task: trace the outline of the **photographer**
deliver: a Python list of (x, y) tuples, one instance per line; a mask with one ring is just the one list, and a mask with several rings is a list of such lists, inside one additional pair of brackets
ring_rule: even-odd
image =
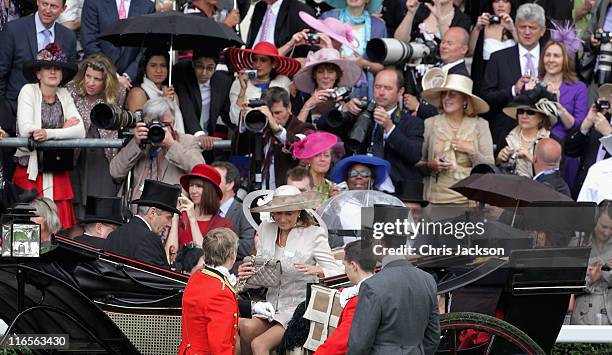
[[(294, 76), (294, 84), (299, 91), (296, 97), (292, 100), (293, 112), (299, 112), (296, 117), (303, 122), (315, 122), (323, 113), (327, 112), (333, 108), (336, 101), (346, 96), (350, 96), (351, 92), (350, 88), (359, 80), (362, 72), (360, 67), (353, 61), (340, 58), (340, 54), (337, 50), (329, 48), (323, 48), (316, 52), (310, 53), (306, 60), (305, 66)], [(341, 90), (337, 90), (339, 86)]]
[(517, 38), (514, 20), (518, 6), (518, 1), (514, 0), (489, 0), (485, 12), (479, 16), (470, 36), (469, 54), (473, 56), (472, 68), (472, 73), (471, 77), (474, 82), (475, 94), (480, 94), (480, 86), (483, 80), (485, 70), (492, 53), (516, 45), (515, 39)]
[[(204, 162), (197, 140), (191, 135), (176, 132), (173, 128), (175, 112), (173, 102), (163, 96), (147, 101), (143, 109), (144, 121), (136, 124), (134, 136), (119, 152), (110, 162), (110, 174), (115, 180), (122, 181), (126, 178), (131, 169), (133, 169), (133, 175), (130, 188), (134, 188), (132, 198), (138, 198), (142, 191), (144, 181), (148, 179), (160, 181), (170, 184), (179, 184), (180, 175), (190, 172), (193, 167)], [(149, 142), (149, 130), (154, 128), (158, 130), (161, 125), (165, 134), (163, 140), (157, 143)]]
[(612, 127), (610, 124), (609, 101), (612, 97), (612, 84), (603, 84), (599, 90), (599, 95), (600, 99), (592, 105), (586, 117), (579, 127), (577, 127), (566, 135), (564, 145), (564, 152), (568, 157), (580, 158), (580, 163), (574, 183), (571, 187), (573, 197), (577, 198), (582, 187), (590, 167), (597, 162), (610, 157), (611, 152), (608, 152), (600, 142), (600, 137), (612, 134)]
[[(297, 165), (298, 161), (293, 158), (290, 147), (297, 140), (296, 134), (305, 134), (315, 129), (311, 124), (302, 122), (292, 115), (290, 99), (288, 91), (282, 88), (277, 87), (273, 87), (268, 90), (266, 97), (265, 105), (252, 108), (245, 107), (242, 111), (245, 118), (253, 111), (258, 111), (265, 116), (267, 124), (264, 129), (263, 134), (263, 163), (261, 168), (262, 180), (262, 189), (273, 189), (278, 186), (286, 184), (286, 172)], [(246, 129), (240, 134), (247, 134)], [(250, 152), (254, 152), (251, 146)]]
[[(395, 68), (385, 68), (376, 75), (374, 86), (374, 92), (375, 102), (368, 102), (357, 99), (353, 99), (342, 106), (341, 110), (345, 118), (342, 125), (351, 127), (346, 133), (341, 130), (335, 130), (345, 143), (347, 152), (351, 154), (362, 154), (370, 150), (375, 156), (388, 160), (392, 167), (391, 178), (395, 186), (398, 181), (409, 180), (422, 181), (422, 174), (415, 168), (415, 164), (421, 159), (424, 125), (422, 119), (411, 115), (398, 106), (404, 91), (403, 85), (404, 81), (403, 74)], [(329, 125), (329, 116), (333, 114), (333, 110), (326, 118)], [(362, 134), (356, 134), (358, 129)], [(368, 123), (367, 128), (363, 123)]]

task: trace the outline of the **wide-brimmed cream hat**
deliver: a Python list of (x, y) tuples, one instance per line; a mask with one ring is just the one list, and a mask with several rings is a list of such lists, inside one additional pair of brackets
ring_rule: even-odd
[(434, 67), (427, 70), (423, 76), (421, 83), (423, 91), (425, 91), (434, 88), (442, 87), (446, 79), (447, 74), (442, 68)]
[(598, 90), (599, 99), (600, 98), (608, 100), (612, 95), (612, 84), (606, 84), (608, 83), (601, 85)]
[(458, 74), (447, 74), (444, 84), (440, 87), (434, 87), (424, 91), (421, 96), (431, 104), (441, 109), (441, 101), (440, 97), (442, 92), (451, 91), (456, 91), (466, 95), (468, 98), (468, 103), (467, 112), (473, 114), (485, 113), (489, 111), (489, 105), (482, 99), (472, 93), (473, 86), (473, 82), (470, 77)]
[(557, 107), (558, 103), (552, 100), (554, 98), (545, 89), (537, 88), (538, 89), (526, 91), (521, 94), (514, 97), (508, 107), (503, 108), (504, 113), (514, 119), (517, 119), (517, 110), (520, 109), (529, 110), (540, 113), (548, 119), (551, 127), (557, 123), (558, 119), (558, 109)]
[(283, 185), (275, 189), (271, 201), (261, 206), (257, 207), (251, 209), (251, 212), (279, 212), (294, 211), (317, 208), (322, 200), (322, 194), (315, 191), (301, 192), (297, 187), (290, 185)]

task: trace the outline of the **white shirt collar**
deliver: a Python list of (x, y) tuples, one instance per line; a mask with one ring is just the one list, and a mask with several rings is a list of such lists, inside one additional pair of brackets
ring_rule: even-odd
[(134, 216), (137, 217), (141, 219), (146, 225), (151, 232), (152, 230), (152, 229), (149, 223), (141, 216), (139, 215)]
[(220, 206), (220, 211), (222, 216), (225, 217), (227, 216), (227, 213), (230, 207), (236, 198), (232, 197), (229, 199)]
[(212, 267), (214, 266), (207, 266), (210, 268), (215, 270), (219, 272), (224, 276), (225, 276), (228, 281), (232, 286), (236, 285), (237, 280), (235, 275), (230, 273), (228, 269), (223, 266), (218, 266)]
[(210, 80), (206, 81), (208, 82), (202, 83), (198, 83), (199, 86), (201, 90), (204, 89), (210, 89)]
[(463, 58), (456, 61), (449, 63), (444, 64), (442, 67), (443, 70), (447, 71), (451, 68), (455, 66), (464, 62), (465, 61)]
[(545, 175), (551, 174), (559, 170), (558, 168), (554, 168), (550, 169), (544, 170), (535, 175), (533, 178), (534, 181), (538, 179), (540, 176)]
[(388, 115), (391, 117), (393, 117), (393, 113), (395, 112), (398, 107), (397, 105), (395, 106), (390, 110), (387, 111)]
[[(42, 32), (43, 30), (47, 29), (43, 24), (39, 16), (39, 14), (37, 11), (34, 17), (35, 19), (35, 24), (36, 32), (37, 34)], [(51, 38), (54, 39), (55, 21), (50, 28), (47, 30), (50, 30), (51, 34)]]
[[(523, 58), (526, 53), (530, 53), (536, 59), (538, 59), (540, 54), (540, 47), (539, 42), (533, 49), (529, 50), (528, 50), (523, 46), (519, 43), (518, 45), (519, 51), (519, 58)], [(535, 63), (534, 61), (534, 65), (537, 65), (536, 61)]]
[(275, 16), (277, 16), (279, 12), (279, 10), (283, 2), (283, 0), (277, 0), (276, 2), (271, 5), (270, 5)]

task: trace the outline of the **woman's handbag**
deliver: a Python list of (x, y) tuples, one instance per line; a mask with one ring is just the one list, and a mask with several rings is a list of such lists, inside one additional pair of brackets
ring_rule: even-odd
[(282, 269), (280, 260), (271, 257), (259, 256), (246, 256), (243, 261), (252, 263), (254, 267), (253, 273), (255, 274), (246, 280), (240, 282), (240, 288), (253, 288), (266, 287), (264, 288), (277, 287), (280, 285)]

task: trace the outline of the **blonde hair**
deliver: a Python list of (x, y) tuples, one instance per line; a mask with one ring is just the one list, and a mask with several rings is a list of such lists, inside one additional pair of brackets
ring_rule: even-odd
[(103, 95), (107, 103), (114, 103), (120, 91), (120, 85), (115, 67), (107, 56), (100, 53), (96, 53), (89, 56), (83, 60), (77, 73), (73, 79), (75, 84), (76, 92), (79, 96), (87, 96), (84, 84), (85, 73), (88, 68), (90, 68), (96, 71), (101, 71), (104, 76), (105, 87)]
[(238, 242), (238, 236), (231, 229), (225, 228), (216, 228), (208, 232), (202, 243), (202, 247), (204, 254), (203, 256), (205, 264), (211, 266), (221, 266), (237, 254)]
[(46, 197), (42, 197), (34, 200), (31, 204), (33, 208), (35, 208), (37, 215), (43, 218), (46, 230), (50, 234), (54, 234), (61, 230), (61, 225), (56, 204), (50, 199)]

